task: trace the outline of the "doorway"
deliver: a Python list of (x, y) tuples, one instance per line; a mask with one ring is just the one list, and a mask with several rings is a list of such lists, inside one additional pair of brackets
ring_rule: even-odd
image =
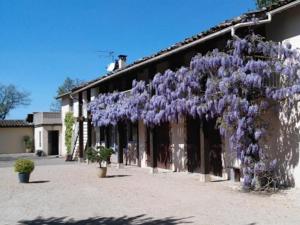
[(222, 139), (218, 129), (216, 127), (216, 120), (212, 119), (208, 121), (204, 119), (203, 122), (204, 142), (204, 147), (207, 157), (206, 162), (208, 166), (208, 172), (213, 175), (218, 176), (222, 176), (223, 169), (222, 162)]
[(53, 131), (48, 131), (48, 155), (58, 155), (59, 153), (59, 131), (55, 130)]
[(187, 139), (187, 166), (188, 172), (197, 172), (200, 168), (200, 154), (201, 148), (200, 150), (201, 145), (200, 140), (200, 136), (201, 122), (200, 118), (197, 118), (187, 117), (186, 123)]
[(153, 130), (153, 147), (157, 153), (157, 166), (160, 168), (166, 169), (170, 169), (171, 168), (172, 158), (172, 153), (170, 149), (170, 130), (169, 123), (164, 123), (155, 127)]

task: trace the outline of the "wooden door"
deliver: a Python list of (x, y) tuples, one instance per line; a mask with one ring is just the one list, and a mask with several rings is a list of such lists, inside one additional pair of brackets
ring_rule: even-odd
[(208, 168), (208, 172), (216, 176), (222, 176), (222, 169), (223, 171), (222, 164), (222, 140), (219, 131), (216, 127), (216, 121), (214, 120), (208, 120), (210, 121), (203, 120), (204, 141), (204, 147), (208, 157), (207, 158)]
[(200, 129), (201, 121), (199, 118), (195, 119), (191, 117), (187, 117), (186, 123), (187, 133), (187, 168), (189, 172), (194, 172), (200, 169)]
[(170, 132), (169, 123), (164, 123), (159, 126), (155, 127), (153, 133), (153, 149), (154, 147), (157, 153), (157, 166), (160, 168), (166, 169), (170, 169), (171, 168), (172, 158), (172, 153), (170, 149)]

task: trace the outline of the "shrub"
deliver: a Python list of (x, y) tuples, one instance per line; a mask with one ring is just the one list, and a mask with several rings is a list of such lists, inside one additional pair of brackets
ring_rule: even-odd
[(34, 162), (32, 160), (26, 159), (19, 159), (17, 160), (16, 161), (14, 166), (15, 168), (15, 172), (24, 173), (31, 173), (34, 169)]
[(33, 146), (33, 142), (32, 138), (28, 136), (24, 136), (23, 139), (26, 149), (28, 149), (32, 150)]
[(101, 146), (96, 149), (91, 147), (87, 149), (86, 154), (87, 159), (91, 161), (91, 162), (95, 162), (99, 163), (100, 168), (102, 164), (102, 162), (106, 162), (104, 163), (109, 164), (110, 162), (110, 158), (113, 153), (114, 155), (114, 151), (110, 148), (108, 148)]
[(75, 120), (72, 112), (68, 112), (65, 116), (65, 117), (64, 121), (66, 126), (65, 137), (65, 143), (67, 150), (67, 154), (70, 154), (72, 149), (72, 140), (73, 126), (75, 122)]

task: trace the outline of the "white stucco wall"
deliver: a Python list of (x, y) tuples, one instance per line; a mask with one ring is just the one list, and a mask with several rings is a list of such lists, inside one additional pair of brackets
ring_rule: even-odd
[[(40, 150), (42, 150), (46, 155), (50, 154), (48, 144), (48, 131), (58, 131), (59, 133), (59, 144), (58, 142), (59, 150), (59, 155), (64, 155), (62, 154), (63, 148), (62, 143), (64, 138), (62, 138), (62, 126), (54, 125), (55, 126), (49, 125), (45, 125), (43, 126), (34, 128), (34, 135), (35, 147), (35, 151)], [(41, 135), (41, 141), (40, 138), (40, 133)]]
[(187, 169), (187, 162), (186, 141), (186, 128), (184, 119), (180, 119), (177, 123), (171, 123), (170, 126), (170, 146), (172, 153), (172, 170), (177, 172), (186, 171)]
[(140, 121), (138, 122), (139, 140), (139, 159), (141, 163), (141, 167), (143, 168), (147, 167), (147, 162), (146, 145), (146, 127), (142, 121)]
[[(280, 110), (280, 112), (272, 111), (268, 112), (265, 118), (270, 122), (268, 132), (269, 134), (265, 141), (265, 147), (269, 156), (270, 160), (275, 159), (277, 160), (277, 168), (280, 175), (284, 177), (287, 184), (294, 184), (298, 187), (300, 187), (300, 157), (299, 153), (300, 145), (300, 119), (299, 115), (300, 109), (300, 104), (294, 109), (290, 109), (287, 107), (283, 107), (283, 109), (289, 109), (289, 112)], [(300, 48), (300, 6), (298, 6), (276, 15), (272, 17), (272, 22), (266, 26), (266, 34), (268, 39), (281, 42), (283, 43), (288, 42), (292, 44), (293, 48)], [(292, 114), (288, 114), (291, 112), (292, 110)]]
[(78, 94), (75, 94), (73, 97), (73, 109), (74, 117), (78, 117), (79, 113), (79, 105), (78, 98)]
[(82, 113), (85, 118), (87, 118), (87, 103), (88, 105), (87, 98), (87, 93), (85, 90), (82, 95)]
[(34, 128), (34, 137), (35, 147), (35, 151), (39, 150), (43, 150), (44, 142), (45, 138), (44, 135), (44, 131), (43, 127), (38, 127)]
[(98, 88), (92, 88), (91, 91), (91, 101), (93, 101), (98, 95)]
[(33, 128), (31, 127), (17, 127), (15, 128), (0, 128), (0, 154), (20, 153), (22, 153), (26, 152), (25, 146), (23, 140), (24, 136), (29, 136), (33, 139)]

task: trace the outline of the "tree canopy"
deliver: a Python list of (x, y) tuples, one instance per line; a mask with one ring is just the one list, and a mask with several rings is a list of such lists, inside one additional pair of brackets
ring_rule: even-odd
[[(58, 88), (56, 92), (56, 96), (59, 96), (69, 92), (74, 88), (82, 84), (84, 82), (81, 80), (77, 79), (73, 79), (69, 77), (67, 77), (64, 81)], [(50, 110), (55, 112), (60, 111), (61, 105), (61, 101), (55, 97), (54, 101), (51, 103)]]
[(16, 86), (12, 85), (4, 85), (0, 84), (0, 120), (4, 120), (11, 111), (12, 110), (20, 106), (25, 106), (30, 104), (30, 97), (29, 99), (30, 94), (28, 92), (24, 91), (18, 90)]
[(272, 4), (279, 2), (279, 0), (255, 0), (256, 2), (257, 7), (260, 8), (266, 7)]

